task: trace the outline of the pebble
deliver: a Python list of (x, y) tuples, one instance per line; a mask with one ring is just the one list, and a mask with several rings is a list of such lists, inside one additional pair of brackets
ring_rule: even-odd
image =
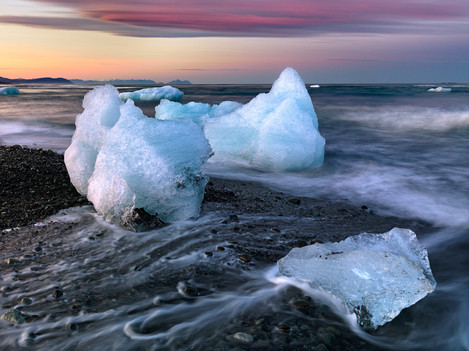
[(31, 302), (33, 302), (31, 298), (27, 297), (23, 297), (19, 302), (23, 304), (29, 305), (33, 303)]
[(242, 332), (238, 332), (233, 335), (233, 339), (234, 339), (240, 342), (248, 344), (252, 343), (254, 341), (253, 336), (247, 333)]
[(218, 246), (217, 249), (217, 251), (225, 251), (225, 248), (222, 246)]
[(297, 198), (290, 198), (288, 201), (288, 202), (296, 205), (300, 205), (301, 204), (301, 200)]
[(211, 252), (206, 252), (204, 253), (206, 257), (212, 257), (213, 255), (213, 253)]
[(25, 322), (25, 317), (27, 316), (23, 314), (23, 313), (16, 309), (11, 309), (1, 316), (1, 318), (9, 322), (11, 322), (17, 324), (21, 324)]
[(289, 333), (290, 329), (290, 326), (284, 324), (280, 324), (276, 326), (278, 327), (277, 328), (280, 332), (285, 333)]
[(296, 307), (300, 307), (301, 309), (301, 307), (305, 308), (310, 306), (310, 305), (306, 300), (298, 299), (300, 300), (296, 300), (291, 303), (292, 305)]
[(230, 215), (229, 218), (230, 221), (237, 221), (235, 222), (239, 221), (239, 217), (236, 215)]
[(56, 289), (52, 295), (55, 298), (59, 298), (63, 296), (63, 292), (59, 289)]
[(199, 295), (198, 290), (194, 287), (190, 285), (186, 285), (183, 289), (183, 293), (189, 296), (193, 296), (194, 297)]
[(251, 257), (247, 255), (240, 255), (239, 258), (239, 260), (243, 261), (241, 262), (249, 263), (251, 261)]
[(16, 258), (8, 258), (7, 260), (7, 264), (12, 265), (21, 263), (20, 262), (20, 260)]

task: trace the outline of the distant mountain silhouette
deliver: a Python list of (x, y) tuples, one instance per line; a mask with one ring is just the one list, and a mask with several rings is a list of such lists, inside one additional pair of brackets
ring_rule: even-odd
[(64, 78), (52, 78), (48, 77), (29, 79), (24, 79), (20, 78), (16, 79), (11, 79), (3, 77), (0, 77), (0, 83), (3, 84), (32, 84), (30, 83), (37, 84), (72, 84), (72, 82)]
[(193, 84), (190, 81), (186, 80), (181, 80), (178, 79), (171, 81), (165, 84), (183, 85), (190, 84)]
[(134, 85), (162, 85), (165, 83), (161, 82), (156, 82), (152, 80), (142, 79), (123, 79), (101, 80), (87, 80), (75, 79), (71, 79), (71, 82), (75, 84), (104, 84), (121, 85), (125, 84)]
[(142, 79), (123, 79), (101, 80), (91, 80), (71, 79), (71, 82), (75, 84), (101, 84), (124, 85), (169, 85), (173, 84), (174, 85), (191, 84), (191, 82), (187, 80), (181, 80), (177, 79), (167, 83), (161, 82), (156, 82), (152, 80)]

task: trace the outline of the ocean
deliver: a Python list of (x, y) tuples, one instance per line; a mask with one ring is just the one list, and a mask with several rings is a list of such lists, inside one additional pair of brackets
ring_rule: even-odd
[[(346, 313), (340, 322), (365, 341), (370, 348), (425, 350), (469, 350), (469, 85), (445, 84), (452, 92), (427, 92), (436, 85), (415, 84), (411, 85), (323, 85), (319, 88), (308, 88), (318, 117), (320, 134), (326, 139), (325, 163), (321, 168), (300, 172), (265, 172), (260, 170), (208, 162), (203, 171), (209, 176), (260, 183), (293, 196), (304, 196), (344, 202), (357, 207), (366, 206), (380, 215), (427, 222), (434, 228), (430, 233), (417, 233), (418, 238), (427, 249), (434, 276), (438, 284), (436, 290), (411, 308), (411, 321), (399, 318), (372, 335), (350, 327)], [(168, 304), (156, 309), (151, 308), (171, 298), (168, 291), (148, 300), (142, 299), (122, 309), (110, 309), (99, 314), (80, 316), (80, 323), (100, 320), (95, 333), (80, 335), (81, 347), (90, 347), (116, 334), (116, 343), (102, 349), (112, 349), (119, 341), (138, 350), (139, 342), (155, 341), (155, 348), (178, 349), (175, 339), (188, 339), (193, 347), (211, 338), (206, 332), (225, 320), (242, 314), (245, 309), (254, 308), (269, 298), (274, 305), (280, 291), (270, 269), (243, 276), (244, 283), (249, 285), (249, 294), (235, 286), (228, 286), (193, 303)], [(17, 144), (63, 152), (68, 146), (74, 131), (74, 118), (82, 111), (81, 102), (90, 86), (31, 86), (20, 86), (21, 95), (15, 96), (0, 96), (0, 144), (9, 145)], [(195, 234), (221, 220), (217, 213), (205, 216), (195, 222), (182, 222), (152, 233), (129, 233), (103, 223), (90, 208), (81, 208), (62, 215), (63, 222), (79, 216), (92, 216), (89, 233), (101, 225), (111, 229), (115, 235), (90, 254), (89, 261), (120, 251), (114, 260), (134, 262), (150, 247), (163, 250), (167, 256), (180, 257), (171, 267), (153, 266), (164, 275), (171, 270), (182, 270), (199, 257), (196, 253), (213, 244), (212, 239), (202, 239)], [(255, 96), (270, 89), (269, 85), (190, 85), (179, 87), (184, 93), (183, 103), (194, 101), (215, 104), (228, 100), (246, 103)], [(57, 342), (54, 338), (56, 321), (49, 321), (48, 329), (40, 334), (32, 327), (17, 328), (13, 331), (0, 331), (0, 337), (16, 338), (21, 346), (26, 346), (27, 335), (33, 331), (44, 338), (43, 349), (73, 349), (67, 341)], [(68, 275), (71, 282), (78, 275), (91, 274), (87, 265), (73, 260), (56, 264), (54, 274)], [(102, 284), (116, 284), (125, 277), (126, 284), (143, 279), (148, 272), (142, 270), (127, 276), (102, 279)], [(167, 323), (151, 333), (136, 333), (134, 325), (159, 323), (160, 319)], [(154, 103), (138, 103), (146, 115), (154, 117)], [(69, 243), (71, 248), (80, 243), (78, 234)], [(142, 87), (118, 87), (120, 91), (131, 91)], [(0, 348), (11, 346), (7, 341), (0, 341)], [(232, 269), (227, 275), (237, 274)], [(54, 340), (53, 346), (46, 339)]]

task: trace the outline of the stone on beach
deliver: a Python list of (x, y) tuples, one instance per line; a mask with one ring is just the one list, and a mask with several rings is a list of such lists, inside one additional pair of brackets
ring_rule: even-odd
[(350, 311), (356, 314), (360, 325), (366, 329), (374, 329), (390, 321), (398, 315), (401, 310), (414, 304), (436, 288), (436, 283), (430, 268), (427, 251), (419, 242), (414, 232), (408, 229), (395, 228), (385, 234), (373, 234), (365, 233), (350, 237), (338, 243), (316, 244), (300, 248), (295, 248), (285, 257), (278, 261), (279, 271), (281, 275), (308, 282), (311, 286), (325, 291), (342, 301)]

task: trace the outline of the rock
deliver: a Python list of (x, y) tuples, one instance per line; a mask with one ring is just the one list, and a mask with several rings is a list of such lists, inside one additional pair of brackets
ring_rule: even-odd
[(8, 265), (13, 265), (21, 263), (19, 262), (21, 261), (17, 258), (9, 257), (11, 258), (9, 258), (6, 260)]
[(249, 263), (251, 261), (251, 257), (247, 255), (243, 255), (245, 254), (239, 256), (239, 260), (245, 263)]
[(254, 339), (253, 338), (250, 334), (242, 332), (238, 332), (233, 335), (233, 339), (240, 342), (248, 344), (253, 343)]
[(1, 318), (9, 322), (11, 322), (17, 324), (21, 324), (25, 322), (25, 318), (28, 317), (20, 311), (16, 309), (11, 309), (1, 316)]
[(296, 307), (302, 308), (306, 308), (310, 306), (310, 305), (306, 300), (298, 299), (300, 300), (296, 300), (292, 302), (291, 301), (291, 305), (295, 306)]
[(194, 287), (190, 285), (186, 285), (182, 290), (184, 294), (190, 296), (195, 297), (199, 295), (199, 294), (198, 290)]
[(300, 205), (301, 204), (301, 200), (298, 198), (290, 198), (288, 201), (288, 202), (296, 205)]
[(59, 289), (56, 289), (52, 295), (55, 298), (59, 298), (63, 296), (63, 292)]
[(19, 302), (23, 304), (29, 305), (33, 303), (31, 302), (33, 302), (31, 298), (27, 297), (23, 297)]

